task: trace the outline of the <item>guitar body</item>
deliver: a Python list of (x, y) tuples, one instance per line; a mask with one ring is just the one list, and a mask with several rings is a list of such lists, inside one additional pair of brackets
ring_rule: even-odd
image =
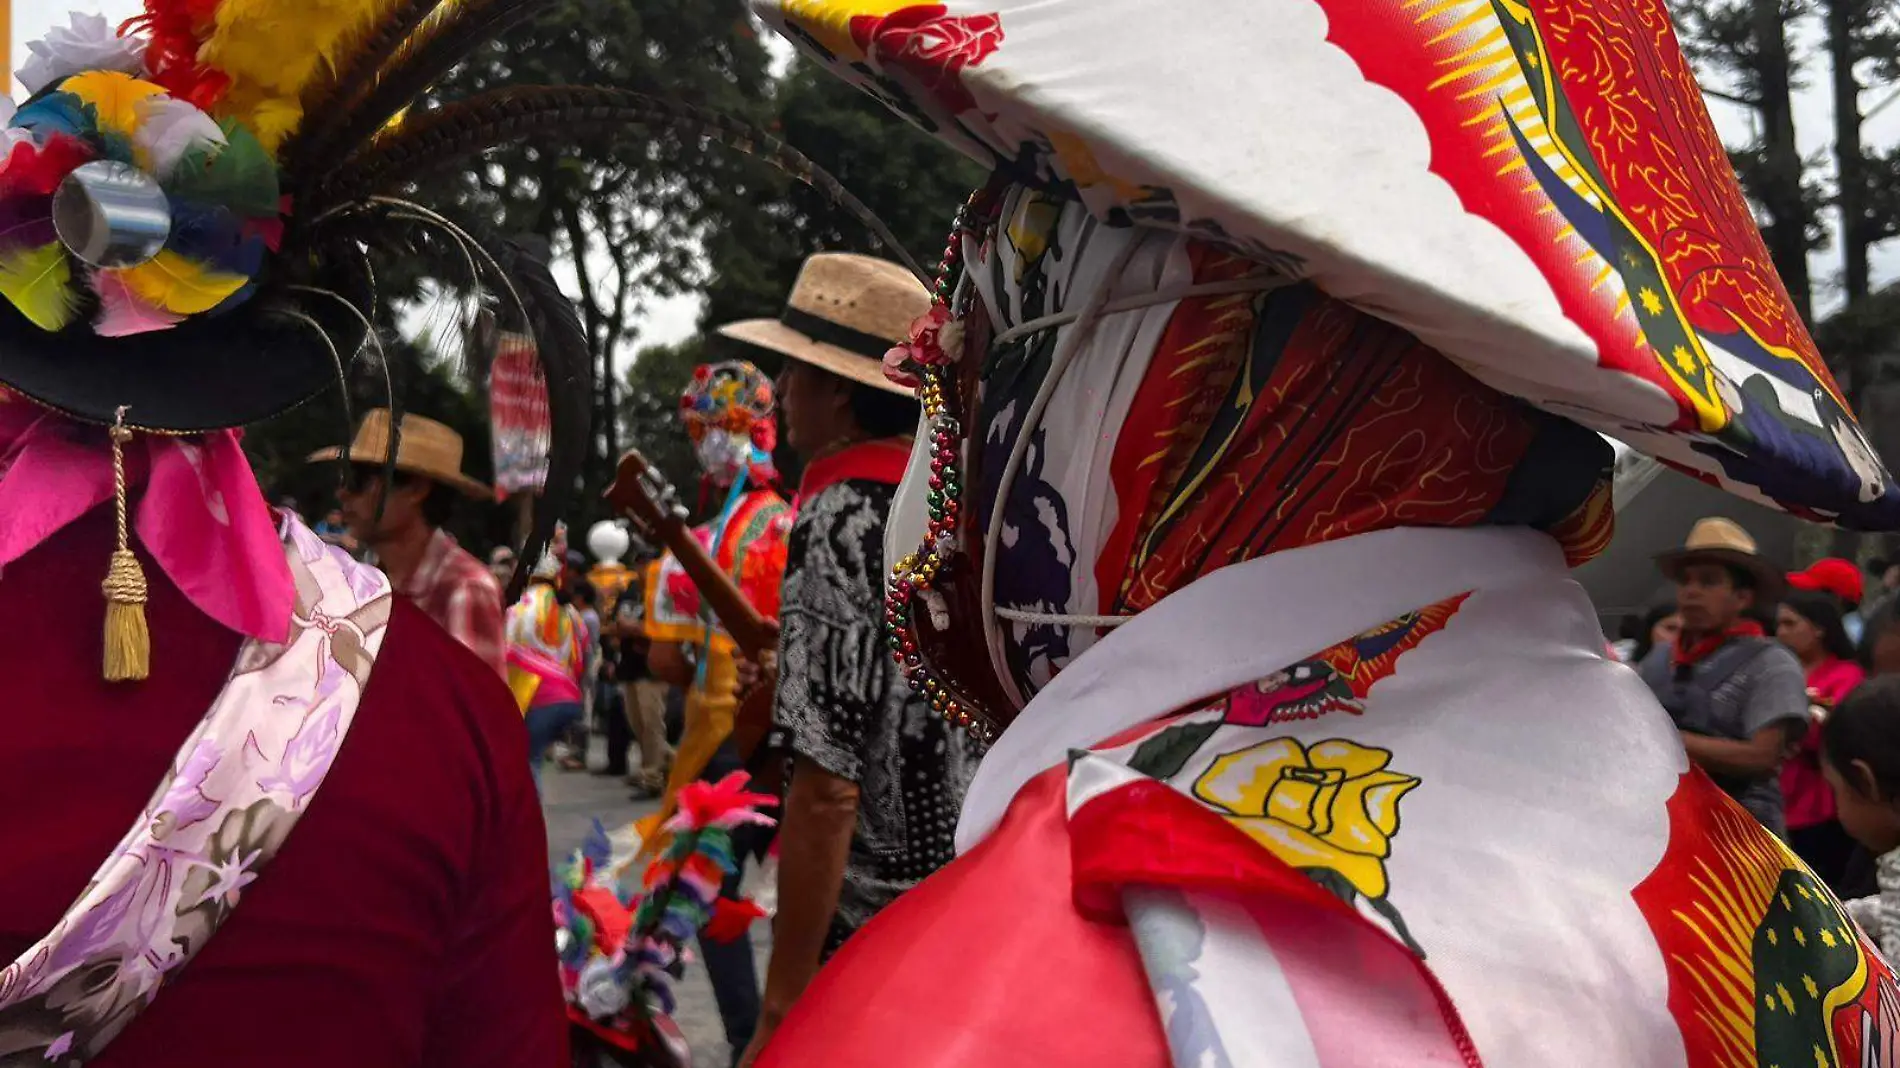
[[(636, 450), (622, 457), (614, 482), (605, 495), (610, 505), (641, 528), (645, 534), (669, 550), (695, 585), (716, 619), (747, 659), (762, 664), (777, 645), (776, 625), (757, 610), (693, 532), (671, 486), (653, 470)], [(741, 759), (752, 764), (772, 726), (773, 685), (770, 678), (741, 696), (735, 715), (731, 739)]]

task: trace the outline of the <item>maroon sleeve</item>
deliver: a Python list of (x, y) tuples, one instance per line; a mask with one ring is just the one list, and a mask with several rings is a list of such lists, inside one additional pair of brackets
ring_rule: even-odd
[(462, 888), (458, 918), (443, 957), (445, 973), (432, 1012), (427, 1068), (565, 1068), (568, 1058), (565, 1016), (557, 972), (545, 824), (528, 766), (525, 732), (508, 690), (470, 658), (456, 658), (463, 677), (456, 682), (475, 704), (470, 720), (493, 764), (487, 769), (492, 801), (489, 817), (478, 830), (475, 859)]

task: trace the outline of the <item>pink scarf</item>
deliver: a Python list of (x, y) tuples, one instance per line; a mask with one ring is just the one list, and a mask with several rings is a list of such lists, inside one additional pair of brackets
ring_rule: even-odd
[[(135, 497), (132, 516), (137, 539), (161, 569), (201, 612), (248, 638), (277, 643), (287, 639), (294, 592), (275, 519), (239, 446), (239, 432), (221, 431), (188, 437), (139, 434), (125, 447), (127, 478)], [(108, 437), (102, 428), (85, 426), (0, 390), (0, 569), (16, 560), (67, 525), (113, 497), (113, 475)], [(103, 579), (108, 561), (100, 560)]]

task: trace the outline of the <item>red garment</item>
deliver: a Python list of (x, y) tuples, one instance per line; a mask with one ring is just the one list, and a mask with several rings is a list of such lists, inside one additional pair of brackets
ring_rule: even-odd
[(1124, 926), (1087, 919), (1075, 906), (1065, 801), (1066, 768), (1039, 775), (1016, 797), (997, 832), (882, 910), (843, 946), (796, 1003), (758, 1062), (758, 1068), (963, 1068), (1168, 1068), (1172, 1060), (1134, 940)]
[(797, 496), (793, 502), (794, 510), (800, 501), (814, 496), (831, 485), (848, 480), (865, 480), (887, 485), (896, 485), (902, 481), (909, 462), (913, 440), (905, 436), (861, 442), (811, 461), (803, 472)]
[[(1834, 819), (1837, 811), (1833, 792), (1826, 782), (1820, 767), (1822, 720), (1813, 720), (1797, 750), (1783, 765), (1780, 780), (1784, 799), (1786, 824), (1790, 830), (1813, 826)], [(1829, 656), (1806, 672), (1810, 697), (1831, 710), (1866, 678), (1864, 670), (1854, 662)]]
[(459, 546), (452, 536), (438, 528), (435, 532), (414, 572), (398, 591), (493, 669), (497, 675), (505, 678), (507, 646), (500, 588), (488, 568)]
[[(522, 722), (501, 682), (410, 605), (399, 602), (353, 726), (325, 784), (277, 858), (247, 891), (229, 922), (100, 1058), (94, 1068), (555, 1068), (566, 1064), (564, 1021), (547, 902), (545, 827), (528, 773)], [(145, 683), (106, 685), (100, 671), (103, 603), (97, 591), (111, 549), (109, 512), (99, 508), (6, 569), (0, 584), (0, 675), (9, 685), (0, 720), (0, 949), (0, 960), (11, 961), (51, 928), (140, 812), (169, 762), (221, 688), (238, 648), (238, 637), (192, 608), (161, 570), (147, 565), (154, 672)]]
[(1672, 665), (1678, 668), (1690, 666), (1703, 660), (1736, 638), (1749, 637), (1764, 637), (1765, 631), (1761, 624), (1751, 619), (1742, 619), (1734, 623), (1725, 631), (1705, 636), (1692, 643), (1678, 643), (1672, 650)]

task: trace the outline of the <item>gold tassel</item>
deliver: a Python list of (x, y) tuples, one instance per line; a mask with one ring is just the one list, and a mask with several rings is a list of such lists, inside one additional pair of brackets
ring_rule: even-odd
[(117, 525), (117, 544), (102, 589), (107, 602), (104, 631), (103, 675), (107, 682), (138, 681), (148, 677), (150, 664), (150, 638), (143, 608), (148, 598), (146, 579), (138, 560), (129, 548), (127, 489), (122, 446), (132, 438), (132, 432), (124, 426), (125, 408), (120, 407), (117, 414), (117, 422), (110, 431), (114, 481), (114, 497)]

